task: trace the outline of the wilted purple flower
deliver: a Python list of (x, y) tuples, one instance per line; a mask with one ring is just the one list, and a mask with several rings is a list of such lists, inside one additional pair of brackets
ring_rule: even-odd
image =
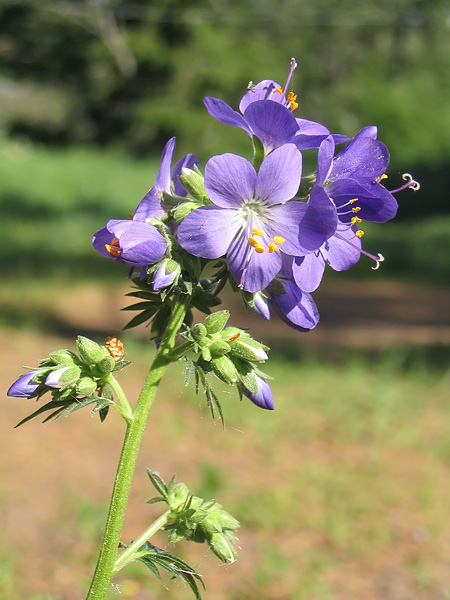
[(251, 292), (262, 291), (280, 271), (283, 254), (298, 256), (314, 251), (334, 232), (336, 225), (335, 208), (324, 193), (313, 205), (291, 200), (299, 188), (302, 162), (301, 155), (294, 145), (287, 144), (271, 153), (263, 162), (258, 173), (246, 159), (232, 154), (226, 154), (210, 158), (205, 169), (205, 190), (213, 204), (196, 209), (183, 220), (178, 230), (178, 240), (182, 247), (193, 255), (213, 259), (226, 255), (231, 274), (242, 289)]
[[(315, 149), (319, 147), (321, 141), (331, 134), (329, 130), (321, 124), (304, 119), (296, 119), (292, 113), (298, 106), (297, 97), (292, 91), (286, 94), (293, 72), (297, 66), (295, 59), (291, 59), (289, 74), (284, 88), (273, 80), (264, 80), (255, 85), (251, 84), (250, 88), (241, 100), (239, 107), (241, 114), (233, 109), (226, 103), (219, 99), (211, 97), (204, 98), (204, 102), (209, 114), (221, 122), (238, 127), (246, 131), (250, 138), (255, 136), (262, 142), (265, 155), (286, 143), (294, 143), (299, 150)], [(348, 140), (348, 136), (333, 135), (337, 144)]]
[(33, 380), (39, 373), (39, 371), (31, 371), (20, 376), (11, 386), (7, 391), (7, 395), (12, 397), (27, 398), (31, 398), (37, 395), (40, 384), (34, 383)]
[(252, 401), (256, 405), (261, 408), (269, 410), (274, 410), (275, 406), (272, 392), (270, 386), (265, 379), (264, 379), (256, 375), (255, 376), (257, 380), (258, 387), (258, 391), (256, 394), (249, 391), (247, 388), (243, 387), (241, 388), (244, 395)]

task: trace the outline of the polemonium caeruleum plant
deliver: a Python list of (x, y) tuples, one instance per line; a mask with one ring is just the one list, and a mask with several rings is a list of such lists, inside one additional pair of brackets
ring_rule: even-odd
[[(155, 470), (147, 473), (158, 494), (149, 501), (166, 505), (162, 515), (128, 545), (120, 539), (133, 472), (150, 409), (163, 374), (171, 363), (179, 362), (185, 369), (187, 384), (193, 377), (197, 390), (202, 389), (213, 416), (224, 419), (222, 407), (213, 387), (215, 379), (237, 388), (238, 394), (260, 408), (274, 410), (274, 397), (263, 369), (269, 347), (253, 339), (246, 329), (229, 325), (228, 310), (211, 311), (221, 304), (219, 294), (228, 282), (246, 306), (268, 320), (273, 310), (286, 324), (300, 331), (309, 331), (317, 325), (320, 316), (311, 294), (320, 284), (326, 265), (337, 271), (348, 269), (365, 254), (377, 269), (384, 258), (362, 250), (363, 221), (385, 222), (396, 215), (398, 205), (393, 195), (407, 188), (417, 190), (420, 186), (406, 173), (405, 184), (390, 192), (383, 184), (390, 157), (374, 126), (365, 127), (351, 140), (342, 134), (331, 134), (324, 125), (294, 116), (298, 96), (288, 90), (296, 64), (293, 58), (285, 86), (271, 80), (249, 85), (237, 112), (222, 100), (209, 97), (203, 100), (210, 115), (224, 123), (245, 130), (254, 149), (253, 163), (230, 152), (208, 159), (202, 175), (196, 156), (189, 154), (172, 166), (176, 138), (171, 138), (164, 148), (154, 185), (139, 203), (131, 219), (112, 219), (92, 237), (93, 247), (105, 257), (126, 266), (135, 289), (127, 295), (137, 300), (126, 309), (138, 312), (127, 327), (150, 323), (156, 354), (134, 409), (127, 399), (115, 375), (127, 365), (121, 340), (112, 336), (102, 345), (81, 336), (77, 338), (77, 353), (59, 349), (14, 382), (7, 395), (40, 400), (49, 392), (52, 398), (20, 423), (45, 413), (48, 421), (87, 406), (104, 421), (111, 407), (125, 420), (126, 432), (99, 556), (87, 600), (104, 600), (114, 575), (132, 561), (140, 561), (161, 581), (162, 570), (186, 583), (199, 599), (202, 576), (174, 554), (149, 542), (156, 531), (164, 529), (173, 543), (184, 539), (207, 544), (222, 562), (231, 563), (236, 559), (235, 541), (239, 523), (214, 500), (197, 497), (182, 483), (176, 483), (175, 476), (166, 484)], [(317, 169), (311, 174), (302, 173), (302, 152), (317, 151)], [(204, 322), (193, 323), (193, 308), (207, 315)]]

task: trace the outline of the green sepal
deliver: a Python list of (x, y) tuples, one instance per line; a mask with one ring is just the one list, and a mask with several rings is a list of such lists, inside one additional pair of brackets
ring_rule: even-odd
[(213, 358), (217, 358), (226, 354), (230, 351), (231, 347), (228, 343), (222, 340), (215, 340), (210, 344), (209, 348), (211, 355)]
[(198, 202), (187, 201), (189, 202), (184, 202), (172, 211), (173, 217), (176, 222), (180, 222), (191, 213), (194, 209), (200, 208)]
[(188, 193), (192, 197), (203, 205), (204, 204), (209, 203), (208, 197), (205, 190), (204, 183), (204, 178), (200, 172), (185, 168), (182, 168), (182, 175), (179, 175), (178, 178), (181, 183)]
[(167, 503), (168, 499), (168, 490), (166, 485), (163, 480), (158, 473), (147, 469), (147, 473), (152, 483), (155, 488), (161, 495)]
[(262, 143), (260, 139), (255, 136), (253, 136), (254, 158), (253, 165), (256, 171), (258, 172), (261, 165), (264, 159), (264, 148)]
[(80, 356), (86, 363), (90, 364), (94, 364), (101, 360), (108, 352), (106, 347), (102, 347), (92, 340), (83, 336), (78, 336), (76, 342), (78, 350)]
[(204, 324), (207, 330), (208, 334), (212, 335), (221, 331), (225, 326), (230, 316), (230, 312), (227, 310), (221, 310), (223, 311), (218, 311), (208, 316), (205, 320)]
[(56, 365), (78, 365), (80, 362), (78, 358), (74, 353), (70, 351), (65, 349), (61, 349), (50, 353), (49, 358), (52, 363)]
[(96, 391), (97, 387), (97, 382), (92, 379), (93, 378), (87, 377), (83, 377), (79, 379), (76, 385), (76, 391), (79, 395), (86, 396), (90, 396)]

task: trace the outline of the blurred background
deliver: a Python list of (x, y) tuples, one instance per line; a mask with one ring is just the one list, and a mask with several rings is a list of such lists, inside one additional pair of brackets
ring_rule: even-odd
[[(315, 331), (299, 335), (274, 319), (269, 325), (243, 312), (238, 298), (228, 297), (234, 325), (250, 326), (252, 334), (272, 346), (270, 366), (277, 409), (269, 414), (243, 402), (218, 383), (228, 429), (212, 421), (202, 399), (183, 385), (182, 370), (175, 368), (156, 402), (136, 474), (123, 539), (133, 538), (159, 514), (143, 502), (153, 495), (144, 468), (158, 469), (167, 480), (175, 472), (195, 493), (219, 499), (242, 523), (240, 560), (231, 567), (218, 566), (203, 546), (179, 545), (182, 556), (204, 574), (208, 597), (218, 600), (445, 600), (450, 598), (450, 519), (448, 513), (450, 450), (449, 364), (450, 350), (450, 215), (447, 207), (450, 178), (450, 6), (443, 0), (248, 0), (25, 0), (0, 2), (0, 147), (1, 259), (0, 326), (4, 342), (0, 350), (3, 394), (25, 364), (32, 365), (56, 348), (73, 348), (77, 333), (98, 339), (118, 333), (126, 321), (127, 270), (94, 254), (89, 239), (109, 218), (126, 218), (152, 184), (167, 138), (177, 135), (177, 158), (188, 152), (196, 153), (203, 164), (213, 153), (232, 152), (249, 157), (252, 151), (245, 133), (209, 118), (201, 99), (206, 95), (222, 98), (235, 108), (250, 82), (270, 77), (284, 84), (291, 56), (299, 63), (292, 82), (300, 103), (295, 115), (322, 122), (333, 132), (353, 136), (361, 127), (374, 124), (392, 154), (386, 188), (398, 188), (406, 171), (421, 183), (420, 191), (399, 193), (399, 214), (393, 223), (365, 226), (364, 248), (387, 259), (375, 273), (364, 258), (349, 273), (329, 273), (315, 297), (322, 319)], [(35, 407), (33, 402), (9, 398), (1, 403), (0, 440), (5, 451), (0, 467), (0, 494), (3, 534), (0, 543), (0, 598), (7, 600), (77, 600), (85, 594), (95, 562), (124, 427), (113, 414), (102, 424), (82, 413), (53, 425), (32, 422), (14, 431), (13, 426)], [(110, 598), (188, 598), (190, 592), (168, 581), (168, 592), (150, 575), (136, 568), (124, 573)], [(132, 365), (120, 378), (131, 399), (138, 393), (151, 357), (146, 327), (122, 336)]]

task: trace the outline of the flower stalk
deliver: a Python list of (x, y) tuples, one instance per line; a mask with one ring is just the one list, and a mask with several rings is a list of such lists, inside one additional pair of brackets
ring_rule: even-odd
[(174, 304), (174, 308), (163, 338), (152, 364), (130, 420), (127, 425), (127, 429), (123, 445), (108, 514), (102, 546), (92, 581), (86, 600), (104, 600), (108, 591), (111, 579), (115, 571), (115, 567), (126, 508), (134, 470), (140, 446), (148, 418), (148, 413), (152, 405), (157, 390), (166, 368), (173, 360), (171, 353), (175, 344), (176, 337), (182, 325), (190, 303), (190, 296), (186, 294), (178, 297)]

